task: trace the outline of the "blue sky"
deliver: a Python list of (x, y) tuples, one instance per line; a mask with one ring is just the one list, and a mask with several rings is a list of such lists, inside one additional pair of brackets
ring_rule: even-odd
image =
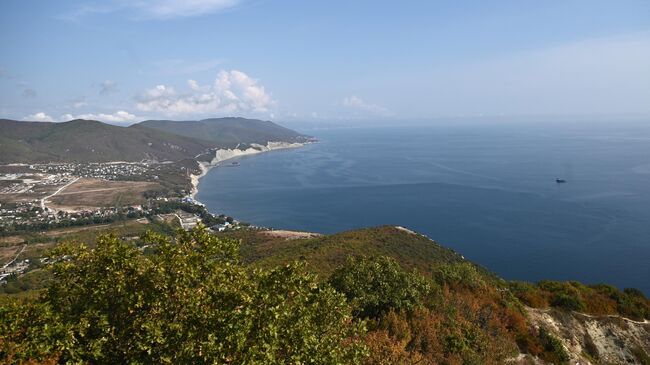
[(618, 0), (402, 1), (144, 0), (64, 1), (1, 0), (0, 5), (0, 118), (59, 121), (80, 117), (124, 124), (151, 118), (190, 119), (234, 115), (293, 121), (354, 120), (513, 116), (650, 117), (650, 0)]

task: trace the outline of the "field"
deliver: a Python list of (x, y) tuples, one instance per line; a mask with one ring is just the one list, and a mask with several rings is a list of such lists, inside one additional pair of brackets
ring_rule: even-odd
[(19, 298), (27, 291), (40, 289), (46, 284), (50, 277), (49, 270), (42, 270), (44, 266), (39, 260), (48, 256), (48, 251), (63, 242), (71, 242), (84, 243), (90, 246), (94, 246), (99, 235), (109, 233), (137, 244), (139, 236), (149, 230), (161, 233), (169, 234), (179, 226), (164, 223), (150, 222), (147, 218), (140, 219), (118, 222), (110, 224), (59, 229), (49, 231), (42, 233), (29, 233), (7, 237), (0, 237), (0, 267), (15, 258), (19, 261), (30, 259), (30, 265), (28, 272), (21, 275), (16, 279), (10, 280), (5, 284), (0, 285), (0, 306), (3, 299), (2, 293), (12, 293), (11, 297)]
[(109, 207), (133, 205), (141, 204), (145, 202), (144, 192), (160, 188), (159, 184), (151, 182), (129, 181), (109, 181), (97, 179), (83, 178), (69, 186), (59, 193), (49, 198), (49, 205), (56, 209), (67, 210), (75, 210), (90, 209), (98, 207)]
[(0, 265), (3, 265), (8, 262), (12, 260), (20, 250), (22, 246), (18, 245), (11, 245), (13, 246), (1, 247), (0, 248)]
[(41, 233), (28, 233), (20, 235), (4, 237), (0, 237), (0, 265), (5, 263), (14, 257), (23, 244), (27, 244), (26, 248), (20, 256), (20, 259), (42, 257), (42, 253), (47, 249), (51, 248), (62, 242), (69, 241), (84, 242), (91, 245), (94, 244), (98, 234), (109, 233), (113, 233), (121, 237), (136, 237), (143, 233), (149, 229), (160, 231), (164, 225), (154, 224), (149, 224), (148, 219), (138, 219), (102, 225), (85, 226), (57, 229)]
[(112, 233), (122, 237), (129, 237), (138, 236), (148, 230), (153, 230), (159, 232), (165, 232), (169, 233), (180, 227), (177, 220), (171, 219), (167, 222), (150, 221), (145, 218), (137, 219), (122, 221), (109, 224), (85, 226), (56, 229), (38, 233), (26, 233), (12, 236), (0, 237), (0, 248), (10, 248), (5, 253), (10, 255), (11, 252), (15, 251), (15, 247), (25, 244), (31, 245), (39, 243), (54, 244), (69, 241), (84, 242), (91, 245), (95, 243), (98, 234)]

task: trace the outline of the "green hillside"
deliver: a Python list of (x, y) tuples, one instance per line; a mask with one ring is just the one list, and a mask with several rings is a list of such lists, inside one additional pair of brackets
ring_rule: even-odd
[(122, 127), (89, 120), (75, 120), (61, 123), (27, 122), (2, 119), (0, 123), (0, 163), (69, 162), (139, 161), (144, 159), (159, 160), (171, 160), (175, 161), (187, 158), (192, 158), (214, 146), (212, 143), (139, 126), (131, 127)]
[(650, 303), (641, 292), (631, 289), (623, 291), (604, 285), (588, 286), (573, 282), (508, 283), (424, 236), (397, 227), (383, 226), (312, 238), (291, 239), (257, 230), (212, 234), (202, 228), (169, 236), (149, 233), (134, 241), (117, 239), (119, 234), (91, 239), (91, 246), (64, 243), (48, 255), (65, 258), (37, 271), (40, 278), (47, 278), (47, 289), (37, 294), (0, 295), (0, 358), (5, 363), (45, 362), (54, 363), (230, 363), (253, 364), (302, 363), (325, 364), (516, 364), (621, 363), (647, 364), (650, 344), (642, 335), (650, 330), (647, 324), (620, 317), (633, 318), (642, 321), (650, 317)]
[(232, 148), (240, 144), (265, 144), (270, 141), (291, 142), (303, 142), (311, 138), (271, 122), (239, 118), (221, 118), (198, 121), (147, 121), (127, 127), (116, 126), (89, 120), (74, 120), (62, 123), (28, 122), (0, 119), (0, 163), (75, 162), (139, 161), (143, 160), (174, 161), (185, 159), (192, 159), (212, 148), (223, 147)]
[(442, 268), (466, 265), (463, 277), (452, 278), (447, 271), (445, 280), (453, 279), (458, 283), (464, 280), (479, 280), (485, 285), (496, 289), (509, 291), (523, 303), (531, 307), (546, 308), (554, 307), (578, 311), (594, 315), (620, 315), (637, 320), (643, 320), (650, 317), (650, 304), (639, 290), (629, 288), (623, 291), (606, 284), (587, 285), (574, 281), (563, 282), (546, 280), (535, 284), (516, 281), (508, 282), (481, 266), (473, 263), (451, 249), (442, 246), (425, 236), (399, 227), (392, 226), (370, 227), (313, 238), (291, 239), (277, 237), (256, 231), (239, 231), (217, 234), (222, 237), (237, 239), (242, 242), (240, 252), (244, 262), (253, 266), (263, 268), (270, 268), (296, 261), (304, 262), (309, 270), (324, 278), (328, 277), (338, 268), (345, 264), (350, 257), (390, 257), (406, 270), (415, 270), (429, 278), (440, 278)]
[(423, 273), (431, 274), (434, 265), (464, 262), (462, 256), (455, 252), (436, 243), (423, 235), (413, 233), (391, 226), (383, 226), (375, 228), (367, 228), (339, 233), (315, 238), (288, 240), (280, 238), (276, 238), (254, 232), (236, 232), (224, 234), (228, 237), (242, 240), (241, 254), (245, 262), (261, 267), (272, 267), (296, 261), (305, 261), (310, 269), (319, 274), (325, 276), (344, 263), (349, 256), (388, 256), (396, 260), (407, 269), (416, 269)]
[(231, 148), (236, 146), (241, 143), (249, 144), (254, 143), (265, 145), (269, 141), (278, 142), (303, 142), (309, 140), (310, 137), (268, 121), (242, 118), (214, 118), (197, 121), (186, 121), (152, 120), (141, 122), (138, 125), (189, 137), (206, 140), (214, 143), (221, 147)]

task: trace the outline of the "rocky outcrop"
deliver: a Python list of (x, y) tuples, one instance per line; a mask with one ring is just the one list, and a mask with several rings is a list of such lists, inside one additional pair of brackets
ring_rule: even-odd
[[(650, 321), (635, 321), (618, 316), (596, 316), (556, 309), (541, 309), (527, 308), (530, 324), (537, 329), (543, 327), (559, 339), (570, 358), (569, 364), (650, 364)], [(524, 363), (535, 363), (533, 362), (520, 362)]]

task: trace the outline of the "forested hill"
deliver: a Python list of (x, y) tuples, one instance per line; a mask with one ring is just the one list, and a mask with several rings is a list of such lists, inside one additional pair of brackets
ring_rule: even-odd
[(636, 289), (622, 291), (610, 286), (551, 281), (534, 284), (505, 281), (421, 235), (399, 227), (388, 226), (350, 231), (328, 236), (282, 231), (245, 230), (213, 234), (200, 226), (191, 232), (179, 231), (172, 237), (149, 232), (136, 240), (119, 240), (118, 235), (102, 236), (89, 245), (64, 244), (49, 253), (52, 261), (35, 274), (46, 278), (46, 291), (0, 296), (0, 363), (164, 363), (405, 365), (410, 364), (647, 364), (650, 357), (650, 302)]
[(234, 147), (241, 143), (248, 144), (255, 143), (265, 145), (269, 142), (305, 142), (312, 138), (269, 121), (265, 121), (254, 119), (228, 117), (230, 118), (214, 118), (195, 121), (150, 120), (139, 123), (138, 125), (189, 137), (209, 141), (216, 144), (221, 147)]
[(290, 142), (304, 141), (307, 137), (273, 123), (237, 118), (226, 118), (194, 122), (150, 121), (126, 127), (117, 126), (91, 120), (74, 120), (62, 123), (30, 122), (0, 119), (0, 163), (80, 162), (137, 161), (145, 160), (174, 161), (192, 158), (213, 148), (233, 147), (240, 143), (256, 143), (265, 144), (269, 141)]
[(193, 157), (214, 146), (208, 142), (176, 135), (152, 129), (115, 126), (92, 120), (76, 120), (60, 123), (15, 121), (11, 120), (0, 120), (0, 163), (68, 162), (140, 161), (144, 159), (157, 160), (179, 160)]

